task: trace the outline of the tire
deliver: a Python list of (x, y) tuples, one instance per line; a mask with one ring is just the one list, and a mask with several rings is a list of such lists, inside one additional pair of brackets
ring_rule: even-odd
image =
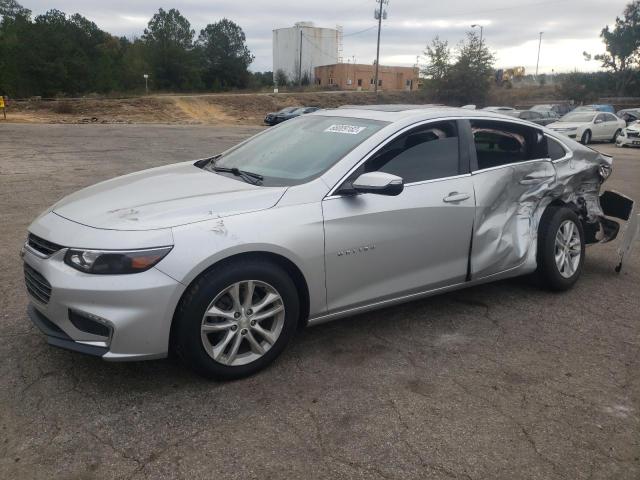
[(587, 145), (591, 142), (592, 136), (590, 130), (586, 130), (582, 135), (580, 143), (584, 144), (582, 145)]
[[(184, 294), (177, 311), (175, 319), (173, 348), (186, 365), (204, 377), (227, 380), (249, 376), (267, 367), (285, 348), (296, 332), (299, 318), (299, 300), (297, 290), (294, 283), (285, 270), (275, 263), (259, 259), (246, 259), (213, 268), (194, 281)], [(253, 284), (252, 300), (248, 302), (249, 281)], [(278, 300), (271, 301), (266, 300), (269, 294), (278, 296)], [(207, 311), (222, 314), (204, 317)], [(272, 316), (254, 320), (276, 311)], [(252, 313), (251, 306), (257, 311)], [(233, 302), (235, 296), (239, 301)]]
[[(549, 206), (540, 220), (538, 235), (537, 268), (535, 276), (540, 286), (553, 291), (565, 291), (572, 287), (578, 279), (582, 271), (585, 255), (584, 231), (581, 223), (575, 212), (565, 207)], [(572, 225), (577, 236), (569, 238), (569, 242), (565, 241), (567, 237), (562, 233), (568, 233), (569, 225)], [(557, 243), (557, 236), (568, 247), (563, 250), (563, 246)], [(566, 258), (566, 262), (561, 261)]]
[(615, 144), (619, 135), (620, 135), (622, 130), (620, 129), (618, 129), (614, 134), (613, 139), (612, 137), (611, 143), (613, 143)]

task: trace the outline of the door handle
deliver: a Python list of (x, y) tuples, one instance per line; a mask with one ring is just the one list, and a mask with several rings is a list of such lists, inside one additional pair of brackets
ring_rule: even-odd
[(447, 203), (451, 203), (460, 202), (466, 200), (470, 198), (470, 195), (465, 193), (451, 192), (447, 197), (443, 198), (443, 201)]
[(546, 180), (553, 178), (554, 176), (553, 174), (541, 173), (537, 173), (533, 172), (525, 176), (518, 182), (522, 185), (529, 185), (534, 184), (541, 183)]

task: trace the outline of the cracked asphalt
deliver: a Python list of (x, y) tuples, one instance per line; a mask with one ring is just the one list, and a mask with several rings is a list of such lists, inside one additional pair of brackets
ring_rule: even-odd
[[(64, 195), (95, 182), (140, 169), (200, 157), (223, 149), (258, 129), (251, 127), (151, 126), (139, 125), (0, 125), (0, 323), (0, 478), (5, 479), (235, 479), (319, 478), (452, 479), (639, 479), (640, 467), (640, 247), (634, 252), (621, 274), (614, 273), (616, 244), (589, 247), (583, 276), (575, 288), (561, 295), (545, 292), (520, 279), (485, 285), (359, 316), (305, 330), (271, 368), (249, 379), (218, 384), (199, 378), (171, 360), (115, 365), (50, 347), (27, 319), (21, 262), (18, 255), (28, 224), (40, 211)], [(615, 171), (607, 186), (640, 200), (640, 151), (595, 146), (616, 156)]]

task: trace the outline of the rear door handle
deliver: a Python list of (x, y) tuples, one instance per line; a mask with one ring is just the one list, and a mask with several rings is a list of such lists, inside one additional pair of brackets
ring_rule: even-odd
[(447, 197), (443, 198), (443, 201), (447, 203), (451, 203), (460, 202), (466, 200), (470, 198), (470, 195), (465, 193), (451, 192)]

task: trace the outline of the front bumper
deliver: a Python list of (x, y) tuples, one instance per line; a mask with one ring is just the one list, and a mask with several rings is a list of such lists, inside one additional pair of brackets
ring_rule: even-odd
[(640, 147), (640, 137), (632, 137), (619, 135), (616, 140), (616, 145), (619, 146)]
[[(23, 257), (25, 264), (39, 274), (50, 286), (50, 294), (48, 298), (28, 290), (31, 301), (28, 312), (31, 319), (45, 334), (49, 343), (55, 346), (101, 357), (106, 360), (119, 361), (155, 359), (167, 356), (170, 330), (174, 310), (185, 287), (181, 284), (155, 268), (141, 273), (126, 275), (93, 275), (80, 272), (63, 263), (66, 247), (46, 258), (25, 247)], [(78, 315), (89, 320), (89, 326), (94, 325), (102, 328), (87, 328), (76, 321)]]

